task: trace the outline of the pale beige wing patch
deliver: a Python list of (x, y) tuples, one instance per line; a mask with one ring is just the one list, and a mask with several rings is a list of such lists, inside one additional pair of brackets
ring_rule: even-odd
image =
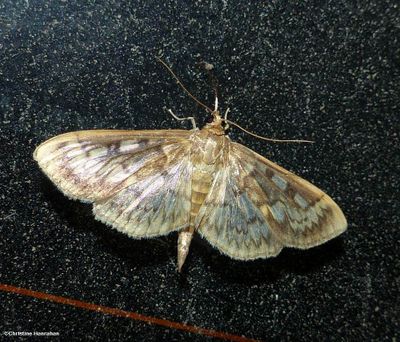
[(235, 259), (247, 260), (275, 256), (281, 251), (282, 245), (273, 235), (269, 222), (265, 218), (259, 208), (252, 202), (248, 192), (252, 190), (244, 188), (241, 180), (244, 175), (244, 171), (235, 160), (230, 160), (222, 169), (218, 171), (212, 185), (209, 193), (199, 212), (195, 222), (196, 228), (200, 234), (223, 253)]
[(305, 249), (321, 244), (335, 237), (347, 229), (347, 222), (340, 208), (329, 196), (307, 181), (293, 174), (242, 145), (237, 143), (232, 143), (232, 155), (243, 171), (242, 186), (246, 189), (250, 199), (261, 211), (266, 219), (275, 238), (280, 241), (283, 245)]
[(188, 147), (190, 131), (180, 130), (158, 131), (129, 131), (107, 130), (94, 130), (92, 131), (81, 131), (62, 134), (43, 143), (35, 150), (34, 157), (45, 174), (69, 197), (86, 201), (93, 201), (108, 197), (126, 187), (135, 180), (135, 174), (139, 172), (148, 164), (152, 165), (153, 169), (162, 169), (166, 159), (175, 157), (176, 152), (184, 145)]

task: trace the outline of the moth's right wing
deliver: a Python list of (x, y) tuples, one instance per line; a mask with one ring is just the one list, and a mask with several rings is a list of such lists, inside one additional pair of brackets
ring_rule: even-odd
[(50, 139), (39, 146), (34, 153), (34, 157), (44, 172), (68, 197), (94, 203), (94, 213), (98, 219), (134, 237), (147, 237), (165, 234), (186, 227), (189, 221), (192, 167), (190, 161), (190, 150), (191, 144), (189, 137), (192, 132), (184, 130), (142, 131), (92, 130), (67, 133)]
[(109, 197), (137, 180), (137, 176), (144, 177), (154, 171), (161, 170), (174, 161), (177, 155), (185, 154), (190, 145), (188, 138), (191, 131), (181, 130), (149, 131), (117, 130), (89, 130), (66, 133), (59, 135), (46, 141), (35, 149), (34, 158), (44, 172), (60, 189), (66, 195), (71, 198), (89, 202)]

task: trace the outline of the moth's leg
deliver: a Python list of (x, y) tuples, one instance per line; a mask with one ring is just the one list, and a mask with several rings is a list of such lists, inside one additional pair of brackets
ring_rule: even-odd
[(175, 119), (179, 121), (190, 120), (192, 124), (193, 128), (193, 129), (197, 129), (196, 123), (194, 117), (187, 117), (181, 118), (177, 116), (173, 113), (171, 109), (168, 109), (168, 111)]

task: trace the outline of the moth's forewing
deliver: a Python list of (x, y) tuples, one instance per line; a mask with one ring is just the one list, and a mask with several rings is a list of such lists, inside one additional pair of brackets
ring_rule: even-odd
[(286, 246), (301, 248), (309, 248), (323, 243), (335, 237), (345, 231), (347, 227), (347, 222), (340, 208), (328, 195), (309, 182), (297, 176), (242, 145), (234, 143), (233, 151), (243, 168), (254, 180), (252, 189), (249, 193), (252, 201), (256, 202), (266, 218), (275, 237)]
[(90, 130), (84, 131), (72, 132), (60, 135), (50, 139), (41, 144), (34, 152), (34, 157), (45, 174), (69, 197), (85, 201), (93, 201), (108, 197), (130, 184), (132, 175), (145, 165), (151, 164), (154, 169), (162, 169), (163, 165), (158, 160), (166, 154), (177, 149), (172, 147), (186, 142), (189, 135), (188, 131), (182, 130), (143, 131), (121, 130)]

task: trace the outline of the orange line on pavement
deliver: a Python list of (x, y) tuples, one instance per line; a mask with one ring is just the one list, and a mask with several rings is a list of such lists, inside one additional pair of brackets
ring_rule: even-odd
[(115, 316), (129, 318), (135, 320), (179, 330), (213, 337), (228, 340), (242, 342), (255, 342), (256, 340), (211, 329), (208, 329), (177, 322), (145, 315), (133, 312), (86, 302), (70, 298), (40, 292), (5, 284), (0, 284), (0, 290), (45, 300), (58, 303), (72, 306)]

